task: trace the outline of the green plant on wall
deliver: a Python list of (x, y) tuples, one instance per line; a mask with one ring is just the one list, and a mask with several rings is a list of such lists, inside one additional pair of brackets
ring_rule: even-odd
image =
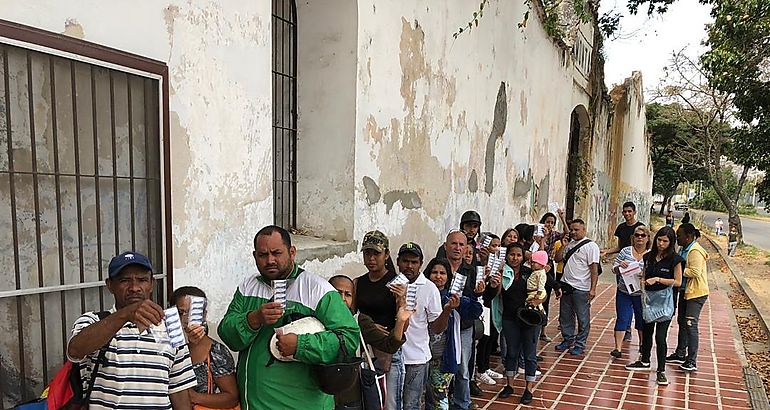
[(592, 165), (583, 154), (581, 148), (580, 152), (574, 154), (576, 162), (576, 178), (575, 201), (579, 202), (584, 198), (588, 197), (593, 186), (594, 172)]

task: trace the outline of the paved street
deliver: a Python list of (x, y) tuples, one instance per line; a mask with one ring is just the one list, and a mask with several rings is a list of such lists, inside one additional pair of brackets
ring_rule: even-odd
[[(741, 219), (743, 227), (744, 240), (748, 243), (756, 246), (765, 250), (770, 251), (770, 234), (770, 222), (743, 217)], [(704, 216), (704, 221), (706, 225), (713, 228), (715, 220), (720, 217), (725, 222), (724, 226), (725, 232), (728, 228), (727, 219), (727, 213), (696, 210), (694, 212)], [(682, 212), (674, 212), (677, 221), (681, 219)]]

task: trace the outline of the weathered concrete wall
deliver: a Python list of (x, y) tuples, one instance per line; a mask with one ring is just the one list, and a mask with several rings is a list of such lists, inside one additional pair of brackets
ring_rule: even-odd
[(298, 227), (310, 234), (345, 241), (353, 239), (354, 191), (354, 166), (357, 52), (357, 15), (356, 2), (349, 0), (330, 0), (326, 1), (297, 1), (298, 34), (298, 126), (298, 179), (303, 182), (298, 185)]
[[(517, 2), (492, 2), (479, 27), (454, 39), (451, 34), (470, 17), (477, 5), (462, 1), (451, 1), (439, 6), (426, 1), (392, 4), (387, 2), (359, 1), (358, 100), (357, 104), (355, 237), (360, 239), (367, 230), (380, 229), (390, 236), (393, 249), (409, 239), (421, 242), (427, 253), (433, 253), (447, 231), (457, 226), (460, 214), (467, 209), (478, 209), (484, 220), (484, 229), (499, 232), (522, 221), (531, 221), (545, 211), (548, 201), (564, 201), (567, 142), (570, 128), (570, 113), (577, 104), (588, 106), (588, 95), (573, 82), (572, 70), (560, 48), (555, 47), (534, 17), (524, 33), (515, 28), (527, 9)], [(331, 261), (317, 268), (327, 271), (346, 268)]]

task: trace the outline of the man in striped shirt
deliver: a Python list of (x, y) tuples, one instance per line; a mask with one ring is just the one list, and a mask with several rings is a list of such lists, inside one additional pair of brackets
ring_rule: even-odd
[(197, 385), (187, 345), (175, 349), (168, 343), (158, 343), (148, 328), (161, 324), (164, 316), (163, 309), (151, 300), (154, 283), (150, 261), (145, 256), (132, 252), (126, 252), (113, 258), (109, 265), (109, 276), (106, 283), (116, 302), (109, 315), (100, 320), (98, 313), (86, 312), (75, 322), (67, 350), (68, 357), (72, 362), (81, 364), (80, 369), (85, 392), (89, 387), (91, 374), (100, 351), (104, 347), (104, 358), (99, 365), (88, 403), (90, 409), (191, 409), (188, 389)]

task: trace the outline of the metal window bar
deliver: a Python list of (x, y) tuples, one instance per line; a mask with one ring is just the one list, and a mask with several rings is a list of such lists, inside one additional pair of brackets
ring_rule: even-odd
[(156, 279), (155, 300), (164, 305), (166, 277), (163, 256), (163, 237), (158, 227), (162, 224), (160, 147), (160, 82), (156, 80), (0, 42), (1, 71), (0, 116), (0, 146), (6, 151), (0, 161), (0, 230), (9, 244), (0, 251), (0, 259), (13, 262), (13, 269), (0, 273), (0, 314), (6, 315), (11, 331), (0, 334), (0, 396), (0, 410), (38, 396), (65, 358), (65, 351), (73, 320), (85, 311), (106, 309), (113, 303), (104, 289), (105, 266), (113, 254), (130, 248), (145, 253), (154, 262)]
[(273, 47), (272, 51), (273, 63), (272, 76), (273, 94), (273, 147), (274, 155), (273, 162), (274, 214), (275, 224), (288, 228), (296, 228), (297, 170), (296, 172), (297, 152), (297, 31), (296, 5), (294, 0), (273, 0), (272, 7)]

